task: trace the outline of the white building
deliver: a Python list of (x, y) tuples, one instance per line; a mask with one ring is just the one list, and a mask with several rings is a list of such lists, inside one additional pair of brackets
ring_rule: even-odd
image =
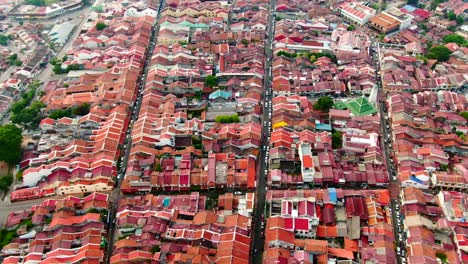
[(154, 9), (149, 7), (143, 9), (139, 9), (135, 7), (131, 6), (133, 7), (129, 7), (125, 12), (124, 17), (141, 17), (145, 16), (156, 17), (157, 15), (157, 10)]
[(410, 27), (413, 19), (414, 17), (411, 15), (403, 12), (396, 7), (392, 7), (382, 12), (382, 13), (387, 15), (393, 18), (399, 22), (400, 22), (400, 30)]
[(314, 169), (310, 142), (309, 143), (300, 143), (299, 146), (298, 153), (299, 151), (299, 157), (301, 161), (301, 171), (304, 183), (310, 183), (314, 181), (315, 167)]
[(339, 6), (339, 8), (340, 14), (349, 22), (360, 25), (363, 25), (367, 23), (370, 19), (376, 15), (376, 10), (367, 6), (361, 4), (356, 2), (346, 2)]

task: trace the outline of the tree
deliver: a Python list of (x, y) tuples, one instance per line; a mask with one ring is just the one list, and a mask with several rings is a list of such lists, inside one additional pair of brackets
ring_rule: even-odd
[(419, 26), (422, 30), (426, 31), (428, 29), (426, 25), (427, 24), (422, 23), (420, 24), (419, 25)]
[(441, 252), (437, 252), (439, 253), (436, 253), (436, 257), (441, 260), (442, 263), (447, 263), (448, 259), (446, 254)]
[(11, 121), (16, 124), (20, 124), (25, 125), (30, 123), (34, 120), (35, 116), (35, 115), (34, 111), (31, 111), (31, 110), (27, 108), (23, 110), (17, 114), (13, 114), (11, 117)]
[(0, 191), (5, 193), (5, 191), (6, 193), (13, 182), (13, 176), (11, 175), (7, 175), (0, 177)]
[(90, 105), (87, 103), (83, 103), (82, 105), (75, 107), (72, 108), (72, 115), (77, 115), (82, 116), (88, 114), (90, 110)]
[(282, 50), (278, 52), (277, 55), (278, 56), (282, 56), (290, 58), (291, 56), (291, 54), (289, 52), (283, 51)]
[(436, 9), (437, 6), (441, 3), (443, 3), (447, 1), (448, 0), (433, 0), (431, 4), (430, 9), (432, 10)]
[(59, 119), (65, 117), (82, 116), (88, 114), (90, 110), (90, 106), (88, 103), (84, 103), (78, 106), (74, 106), (70, 108), (64, 109), (58, 109), (52, 110), (49, 114), (49, 118), (55, 119)]
[(447, 18), (450, 20), (455, 21), (457, 16), (456, 15), (456, 14), (451, 11), (447, 14)]
[(309, 58), (310, 62), (314, 63), (315, 61), (316, 63), (317, 59), (315, 55), (311, 55)]
[(158, 172), (162, 172), (163, 171), (162, 167), (160, 163), (157, 163), (155, 167), (155, 171)]
[(418, 0), (408, 0), (407, 3), (409, 5), (417, 6), (416, 5), (418, 4)]
[(320, 97), (318, 101), (313, 105), (313, 107), (315, 110), (319, 110), (323, 112), (328, 112), (330, 108), (332, 108), (334, 104), (333, 99), (327, 96), (322, 96), (324, 97)]
[(65, 69), (63, 68), (62, 67), (62, 63), (57, 62), (53, 62), (56, 64), (50, 63), (54, 65), (52, 69), (54, 73), (58, 75), (59, 74), (65, 74), (73, 70), (80, 70), (83, 68), (82, 65), (76, 64), (72, 64), (68, 65)]
[(449, 166), (446, 164), (440, 164), (440, 170), (443, 171), (448, 171)]
[(106, 24), (102, 22), (98, 22), (96, 25), (96, 29), (99, 31), (100, 31), (104, 30), (107, 26)]
[(444, 37), (443, 38), (444, 43), (455, 43), (460, 46), (462, 46), (466, 41), (464, 37), (457, 34), (449, 34), (451, 35), (447, 35)]
[(455, 133), (458, 137), (464, 141), (465, 141), (466, 137), (465, 133), (461, 131), (455, 131)]
[(40, 6), (46, 6), (46, 4), (45, 0), (25, 0), (25, 3), (29, 5)]
[(355, 26), (353, 25), (351, 25), (347, 27), (347, 31), (354, 31), (355, 30)]
[(247, 39), (242, 39), (241, 43), (246, 47), (248, 46), (249, 42)]
[(6, 60), (10, 60), (13, 61), (17, 59), (18, 58), (17, 54), (12, 54), (6, 58), (8, 59)]
[(338, 131), (336, 131), (332, 133), (332, 148), (334, 149), (338, 149), (342, 147), (342, 132)]
[(36, 100), (32, 102), (29, 108), (31, 108), (33, 110), (38, 111), (46, 107), (45, 103), (41, 102), (43, 101)]
[(450, 32), (455, 32), (457, 29), (457, 27), (453, 25), (449, 25), (447, 28), (447, 30), (452, 31)]
[(11, 165), (15, 165), (20, 161), (21, 157), (21, 144), (23, 139), (22, 134), (22, 130), (14, 125), (10, 124), (5, 125), (0, 125), (0, 160), (6, 162)]
[(9, 42), (12, 38), (12, 36), (10, 35), (6, 35), (0, 34), (0, 45), (5, 46), (7, 46)]
[(464, 111), (458, 114), (463, 117), (467, 120), (468, 120), (468, 111)]
[(416, 58), (423, 61), (423, 64), (426, 65), (428, 64), (428, 59), (426, 57), (421, 55), (417, 55)]
[(231, 115), (221, 115), (216, 117), (215, 120), (216, 123), (238, 123), (240, 120), (237, 114), (238, 113)]
[(458, 25), (462, 25), (464, 22), (464, 17), (460, 15), (461, 16), (458, 16), (456, 17), (456, 21)]
[(18, 55), (16, 54), (11, 54), (11, 55), (7, 57), (7, 62), (10, 66), (11, 65), (21, 66), (22, 64), (21, 60), (18, 59)]
[(218, 85), (216, 77), (212, 75), (207, 75), (205, 81), (205, 85), (207, 85), (207, 86), (212, 88), (213, 87)]
[(449, 58), (452, 52), (447, 47), (443, 46), (436, 46), (431, 48), (430, 47), (428, 54), (427, 53), (427, 58), (431, 59), (435, 59), (439, 61), (447, 61)]
[(151, 253), (154, 253), (152, 254), (159, 252), (160, 252), (160, 247), (157, 245), (153, 246), (151, 249)]
[(54, 119), (59, 119), (65, 117), (71, 117), (72, 115), (72, 109), (70, 108), (66, 109), (62, 109), (52, 110), (49, 115), (49, 118)]

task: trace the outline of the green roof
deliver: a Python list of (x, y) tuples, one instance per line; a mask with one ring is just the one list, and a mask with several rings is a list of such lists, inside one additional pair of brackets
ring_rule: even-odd
[(340, 101), (336, 102), (335, 102), (333, 107), (336, 109), (340, 110), (344, 110), (348, 108), (346, 104)]
[(226, 100), (232, 96), (232, 92), (230, 91), (224, 91), (219, 89), (213, 92), (209, 95), (209, 99), (212, 100), (216, 99), (220, 97)]
[(363, 97), (359, 97), (359, 98), (349, 101), (345, 103), (347, 107), (352, 113), (355, 116), (362, 116), (371, 115), (377, 113), (377, 110), (369, 103), (367, 99)]

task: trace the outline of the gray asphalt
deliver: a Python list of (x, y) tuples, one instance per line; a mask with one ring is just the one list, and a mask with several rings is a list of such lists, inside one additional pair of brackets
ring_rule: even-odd
[(121, 165), (116, 182), (116, 187), (113, 191), (111, 197), (111, 201), (109, 213), (109, 217), (108, 248), (107, 252), (108, 252), (105, 263), (109, 263), (113, 250), (115, 241), (116, 225), (114, 220), (117, 212), (118, 202), (120, 200), (121, 192), (120, 190), (123, 177), (127, 168), (127, 164), (132, 144), (131, 137), (134, 122), (138, 119), (147, 75), (149, 68), (148, 68), (157, 39), (157, 33), (159, 29), (158, 23), (164, 3), (164, 0), (160, 0), (160, 5), (158, 11), (158, 15), (153, 28), (150, 39), (150, 42), (145, 55), (146, 60), (145, 61), (137, 84), (138, 88), (135, 106), (131, 109), (132, 113), (130, 125), (125, 135), (124, 152), (120, 158), (121, 160)]
[[(378, 105), (381, 121), (381, 129), (382, 137), (381, 137), (385, 161), (390, 180), (390, 184), (398, 186), (397, 190), (400, 191), (399, 184), (396, 178), (396, 173), (394, 164), (391, 162), (390, 153), (393, 151), (390, 147), (392, 143), (391, 131), (386, 127), (391, 124), (388, 119), (384, 118), (387, 116), (388, 110), (386, 106), (386, 93), (383, 91), (381, 75), (379, 73), (380, 70), (379, 49), (374, 49), (371, 53), (374, 62), (374, 66), (379, 87)], [(401, 205), (398, 199), (391, 199), (390, 207), (392, 211), (392, 222), (396, 244), (400, 251), (400, 255), (397, 254), (397, 264), (402, 264), (401, 257), (406, 255), (405, 239), (406, 235), (401, 224), (402, 223)], [(385, 99), (380, 102), (380, 96)], [(374, 41), (372, 38), (371, 44), (374, 45)], [(389, 191), (394, 191), (392, 187)], [(399, 239), (401, 234), (403, 239)]]
[[(253, 230), (251, 251), (251, 259), (250, 263), (262, 263), (262, 255), (264, 244), (264, 226), (262, 229), (262, 224), (265, 207), (266, 185), (266, 178), (265, 169), (268, 169), (265, 159), (267, 156), (266, 148), (269, 144), (270, 129), (268, 125), (271, 121), (269, 114), (269, 110), (266, 106), (268, 101), (268, 106), (271, 107), (272, 94), (270, 70), (271, 70), (271, 63), (273, 56), (271, 47), (274, 33), (273, 28), (275, 19), (274, 19), (273, 15), (276, 3), (276, 0), (272, 0), (269, 7), (268, 36), (265, 49), (266, 57), (266, 62), (264, 84), (264, 95), (263, 93), (264, 103), (262, 122), (263, 126), (262, 131), (263, 136), (260, 148), (257, 184), (256, 189), (256, 202), (253, 217)], [(267, 96), (267, 91), (269, 92)]]

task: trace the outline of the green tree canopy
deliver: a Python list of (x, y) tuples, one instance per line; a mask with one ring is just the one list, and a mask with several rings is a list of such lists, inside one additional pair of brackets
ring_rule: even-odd
[(72, 108), (72, 113), (73, 115), (77, 115), (82, 116), (88, 114), (90, 110), (90, 105), (87, 103), (83, 103), (82, 105), (75, 107)]
[(431, 59), (435, 59), (439, 61), (447, 61), (449, 58), (452, 52), (446, 47), (444, 46), (436, 46), (431, 48), (430, 47), (428, 54), (427, 53), (427, 58)]
[(242, 41), (241, 41), (244, 46), (247, 47), (249, 43), (250, 42), (246, 39), (242, 39)]
[(0, 178), (0, 191), (4, 192), (8, 191), (9, 188), (13, 182), (13, 176), (11, 175), (6, 175), (1, 177)]
[(439, 253), (436, 253), (436, 257), (441, 260), (442, 263), (447, 263), (448, 259), (446, 254), (441, 252), (437, 252)]
[(45, 0), (25, 0), (25, 3), (29, 5), (40, 6), (46, 6), (46, 4)]
[(342, 133), (340, 131), (336, 131), (332, 133), (332, 148), (334, 149), (338, 149), (342, 147)]
[(320, 110), (323, 112), (327, 112), (332, 108), (334, 104), (333, 99), (327, 96), (322, 96), (324, 97), (320, 97), (319, 99), (313, 106), (315, 110)]
[(12, 38), (12, 36), (10, 35), (6, 35), (0, 34), (0, 45), (5, 46), (7, 46), (9, 42)]
[(453, 21), (456, 20), (456, 16), (457, 17), (453, 11), (450, 11), (447, 15), (447, 17), (448, 19)]
[(464, 37), (457, 34), (451, 34), (444, 37), (443, 38), (444, 43), (455, 43), (459, 45), (460, 46), (462, 46), (466, 41)]
[(467, 120), (468, 120), (468, 111), (464, 111), (459, 114), (459, 115), (463, 117)]
[(12, 115), (11, 117), (11, 121), (16, 124), (21, 124), (21, 125), (34, 128), (38, 126), (42, 117), (41, 110), (47, 106), (42, 102), (37, 100), (30, 103), (33, 99), (37, 89), (41, 85), (40, 81), (35, 80), (29, 84), (26, 92), (21, 93), (21, 100), (13, 104), (11, 108)]
[(207, 75), (205, 81), (205, 85), (207, 85), (209, 87), (213, 87), (218, 85), (218, 83), (216, 77), (212, 75)]
[(59, 109), (53, 110), (50, 112), (48, 117), (54, 119), (59, 119), (63, 117), (83, 116), (84, 115), (88, 114), (90, 110), (90, 105), (87, 103), (83, 103), (82, 105), (76, 106), (71, 107), (66, 109)]
[(355, 26), (353, 25), (351, 25), (347, 27), (347, 31), (351, 31), (355, 30)]
[(11, 55), (7, 57), (7, 62), (10, 66), (11, 65), (21, 66), (22, 64), (21, 59), (20, 61), (17, 54), (11, 54)]
[(20, 161), (21, 157), (21, 144), (23, 139), (22, 134), (22, 130), (14, 125), (10, 124), (5, 125), (0, 125), (0, 160), (6, 162), (11, 165), (15, 165)]
[(238, 123), (240, 120), (237, 114), (232, 114), (234, 115), (221, 115), (216, 117), (215, 120), (216, 123)]
[(98, 22), (96, 25), (96, 29), (100, 31), (105, 29), (107, 26), (106, 24), (102, 22)]

